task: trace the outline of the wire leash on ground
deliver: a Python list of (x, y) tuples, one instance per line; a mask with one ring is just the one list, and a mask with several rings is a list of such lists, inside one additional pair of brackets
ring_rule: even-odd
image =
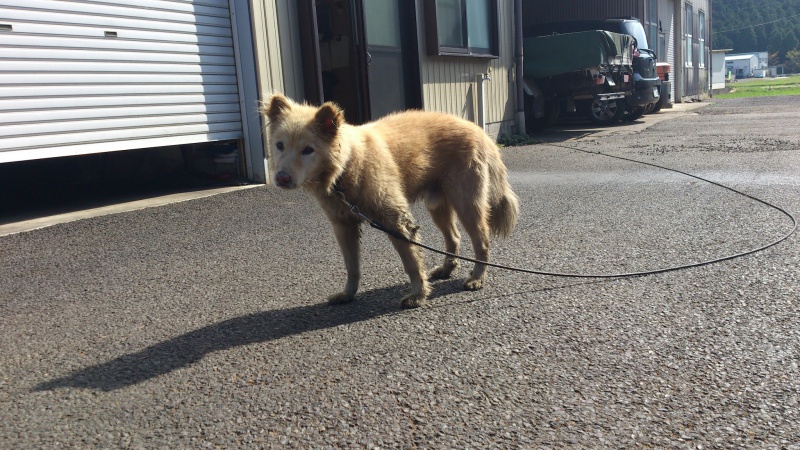
[(727, 190), (762, 204), (781, 213), (790, 219), (792, 226), (791, 230), (783, 236), (760, 247), (734, 254), (704, 261), (645, 271), (610, 274), (593, 274), (563, 273), (529, 269), (493, 263), (462, 256), (426, 245), (409, 238), (397, 230), (392, 229), (370, 218), (361, 212), (359, 208), (347, 200), (345, 192), (338, 184), (334, 186), (334, 191), (338, 198), (347, 206), (351, 213), (368, 223), (371, 227), (383, 232), (395, 238), (438, 254), (445, 256), (500, 269), (536, 275), (572, 278), (585, 278), (604, 279), (634, 277), (652, 275), (704, 266), (734, 259), (760, 252), (787, 240), (797, 229), (797, 221), (795, 217), (783, 208), (744, 192), (711, 180), (683, 171), (656, 164), (625, 157), (607, 154), (597, 151), (591, 151), (561, 144), (538, 142), (537, 144), (549, 145), (593, 155), (597, 155), (648, 166), (683, 175)]

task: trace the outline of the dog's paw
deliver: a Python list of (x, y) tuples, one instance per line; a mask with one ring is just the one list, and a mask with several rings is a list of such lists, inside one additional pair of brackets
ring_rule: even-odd
[(428, 277), (429, 280), (434, 280), (447, 279), (451, 277), (455, 271), (459, 264), (456, 263), (451, 265), (442, 265), (437, 267), (429, 272)]
[(329, 297), (327, 301), (329, 305), (334, 305), (343, 304), (351, 302), (355, 299), (355, 296), (343, 292), (341, 293), (335, 294)]
[(406, 309), (411, 309), (420, 307), (425, 305), (426, 301), (426, 296), (421, 294), (411, 294), (404, 297), (401, 302), (401, 306)]
[(465, 281), (463, 286), (465, 290), (474, 291), (479, 290), (483, 287), (484, 281), (482, 278), (469, 278)]

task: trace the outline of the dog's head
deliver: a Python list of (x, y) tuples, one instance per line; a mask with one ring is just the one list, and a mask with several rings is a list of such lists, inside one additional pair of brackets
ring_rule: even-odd
[(261, 106), (260, 111), (268, 121), (269, 146), (268, 151), (269, 172), (270, 178), (276, 186), (287, 189), (291, 189), (303, 186), (322, 189), (329, 193), (335, 181), (343, 170), (347, 158), (342, 152), (340, 129), (344, 123), (343, 111), (335, 104), (328, 102), (319, 107), (296, 103), (280, 94), (274, 94)]

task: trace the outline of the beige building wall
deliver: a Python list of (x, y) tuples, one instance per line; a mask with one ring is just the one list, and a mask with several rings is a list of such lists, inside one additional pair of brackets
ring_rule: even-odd
[(513, 66), (514, 38), (513, 2), (500, 0), (498, 4), (498, 42), (500, 59), (444, 56), (428, 56), (425, 44), (425, 18), (423, 1), (417, 0), (418, 35), (423, 107), (426, 110), (450, 113), (478, 123), (481, 103), (479, 79), (482, 74), (488, 74), (491, 80), (484, 81), (484, 96), (486, 129), (494, 138), (499, 134), (509, 134), (516, 131), (515, 115), (514, 74)]
[(281, 92), (295, 99), (302, 99), (304, 93), (300, 71), (302, 68), (300, 44), (298, 35), (296, 1), (292, 0), (251, 0), (251, 9), (253, 28), (253, 37), (257, 63), (260, 99), (264, 99), (273, 92)]

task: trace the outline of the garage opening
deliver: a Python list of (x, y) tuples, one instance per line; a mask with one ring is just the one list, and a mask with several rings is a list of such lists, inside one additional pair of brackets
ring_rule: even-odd
[(243, 164), (238, 140), (213, 142), (53, 158), (14, 162), (0, 164), (0, 225), (13, 223), (172, 194), (207, 190), (213, 188), (247, 185), (248, 181), (243, 175)]

